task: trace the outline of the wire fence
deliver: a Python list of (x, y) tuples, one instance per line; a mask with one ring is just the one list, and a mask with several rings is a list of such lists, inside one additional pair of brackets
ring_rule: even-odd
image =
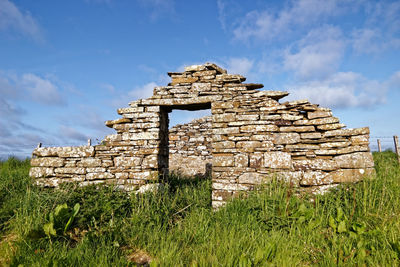
[(370, 136), (370, 147), (371, 151), (379, 151), (379, 147), (378, 142), (379, 141), (381, 147), (381, 151), (385, 151), (389, 150), (395, 152), (395, 147), (394, 136)]

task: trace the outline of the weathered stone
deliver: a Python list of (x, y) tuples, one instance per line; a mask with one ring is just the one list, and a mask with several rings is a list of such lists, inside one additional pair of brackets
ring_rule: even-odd
[(102, 166), (102, 162), (101, 159), (97, 158), (84, 158), (78, 163), (79, 167), (81, 165), (85, 167), (100, 167)]
[(324, 137), (328, 137), (345, 136), (350, 136), (361, 135), (365, 135), (369, 134), (369, 128), (365, 127), (365, 128), (346, 129), (334, 130), (325, 132), (323, 136)]
[(194, 72), (205, 71), (207, 70), (206, 66), (202, 65), (192, 65), (190, 66), (186, 66), (185, 68), (185, 72)]
[(319, 149), (319, 145), (313, 144), (303, 144), (299, 143), (301, 144), (290, 144), (286, 145), (286, 148), (289, 149), (296, 150), (298, 149), (303, 150), (307, 149), (308, 150), (314, 150)]
[(333, 142), (325, 143), (321, 143), (320, 146), (322, 149), (327, 148), (341, 148), (346, 147), (352, 144), (350, 143), (352, 142), (346, 141), (342, 141), (344, 142)]
[(241, 153), (240, 154), (236, 154), (234, 157), (235, 163), (235, 167), (241, 168), (246, 167), (248, 167), (249, 163), (249, 159), (247, 154)]
[(315, 131), (315, 127), (313, 126), (290, 126), (286, 127), (280, 127), (280, 131), (283, 132), (313, 132)]
[(304, 170), (302, 171), (309, 170), (319, 170), (330, 171), (337, 170), (339, 167), (336, 161), (335, 160), (315, 159), (306, 159), (302, 160), (293, 160), (293, 166), (295, 170)]
[(264, 154), (264, 167), (274, 169), (290, 169), (292, 166), (292, 162), (290, 154), (285, 152), (276, 151), (274, 152), (268, 152)]
[(307, 171), (305, 172), (304, 172), (303, 176), (300, 182), (300, 185), (307, 186), (317, 185), (321, 185), (332, 184), (333, 182), (332, 178), (328, 176), (329, 175), (325, 172), (319, 171)]
[(297, 133), (275, 133), (274, 136), (273, 143), (276, 144), (294, 144), (300, 142), (300, 135)]
[(301, 133), (300, 135), (301, 139), (320, 139), (322, 136), (322, 134), (318, 132), (313, 132), (309, 133)]
[(234, 148), (235, 146), (235, 142), (231, 141), (223, 141), (219, 142), (214, 142), (213, 144), (213, 148)]
[(64, 166), (65, 159), (54, 157), (44, 157), (42, 158), (32, 158), (31, 161), (31, 166), (46, 167), (60, 167)]
[(240, 132), (275, 132), (279, 131), (279, 127), (275, 125), (249, 125), (245, 126), (241, 126), (240, 128)]
[(97, 179), (101, 180), (108, 179), (112, 179), (116, 177), (111, 173), (109, 172), (96, 172), (94, 173), (87, 173), (86, 175), (86, 179), (90, 181), (93, 180), (97, 180)]
[(246, 78), (240, 75), (230, 74), (218, 74), (220, 75), (216, 75), (216, 81), (229, 82), (242, 82), (246, 80)]
[(141, 158), (139, 157), (117, 157), (115, 158), (114, 159), (114, 166), (119, 167), (133, 167), (137, 166), (141, 164)]
[(321, 125), (317, 125), (317, 129), (320, 130), (326, 131), (329, 130), (329, 131), (331, 130), (335, 130), (340, 129), (345, 127), (345, 124), (339, 123), (334, 123), (332, 124), (327, 124)]
[(216, 70), (209, 70), (207, 71), (197, 71), (192, 74), (192, 76), (197, 77), (197, 76), (201, 77), (206, 76), (211, 76), (216, 75), (217, 71), (216, 73)]
[(284, 113), (284, 114), (281, 115), (281, 118), (284, 120), (294, 121), (303, 119), (303, 116), (301, 115), (293, 115)]
[(368, 145), (369, 143), (369, 135), (361, 135), (357, 136), (351, 136), (350, 140), (353, 146), (354, 145)]
[(293, 124), (296, 125), (321, 125), (330, 124), (334, 124), (339, 122), (339, 119), (335, 117), (327, 117), (325, 118), (321, 118), (309, 120), (302, 120), (294, 121)]
[(58, 152), (58, 156), (61, 157), (72, 157), (70, 158), (78, 157), (76, 158), (83, 157), (90, 157), (94, 156), (94, 147), (92, 146), (84, 146), (82, 147), (64, 147), (60, 150)]
[(232, 122), (236, 120), (236, 115), (233, 113), (226, 113), (224, 114), (216, 114), (212, 116), (212, 121), (215, 122)]
[(361, 168), (371, 168), (375, 165), (374, 164), (373, 158), (371, 153), (363, 152), (358, 152), (354, 153), (343, 155), (336, 156), (334, 159), (337, 163), (340, 168), (350, 168), (354, 169)]
[(315, 110), (317, 111), (309, 112), (307, 114), (308, 119), (314, 119), (319, 118), (330, 117), (332, 116), (332, 112), (328, 111), (327, 111)]
[(30, 170), (29, 175), (32, 177), (38, 178), (43, 177), (50, 177), (55, 175), (54, 170), (54, 168), (44, 167), (31, 167)]
[(233, 167), (234, 165), (234, 156), (231, 154), (213, 154), (212, 165), (216, 167), (220, 167), (218, 166), (225, 167)]
[(238, 181), (241, 184), (252, 184), (259, 185), (266, 181), (265, 180), (266, 177), (259, 173), (255, 172), (250, 172), (246, 173), (245, 173), (239, 176)]
[(333, 183), (340, 183), (353, 182), (351, 183), (357, 182), (361, 180), (365, 177), (371, 177), (375, 175), (375, 169), (371, 168), (365, 168), (363, 169), (342, 169), (332, 172), (329, 173), (329, 178), (332, 179)]
[(84, 174), (86, 173), (86, 169), (81, 167), (71, 168), (63, 167), (65, 168), (55, 168), (55, 173), (64, 174)]
[(198, 81), (199, 78), (197, 77), (175, 77), (177, 78), (172, 78), (171, 85), (181, 84), (188, 83), (193, 83), (197, 81)]
[(263, 163), (264, 156), (263, 153), (259, 152), (255, 152), (257, 153), (252, 153), (250, 156), (249, 167), (259, 169), (264, 166)]

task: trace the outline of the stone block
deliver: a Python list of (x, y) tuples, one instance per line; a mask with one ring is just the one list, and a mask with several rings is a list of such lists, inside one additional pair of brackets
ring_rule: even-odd
[(313, 132), (309, 133), (301, 133), (300, 135), (301, 139), (320, 139), (322, 136), (322, 134), (318, 132)]
[(330, 171), (337, 170), (339, 167), (336, 161), (335, 160), (323, 159), (318, 159), (316, 158), (314, 159), (293, 160), (293, 166), (295, 170), (304, 170), (302, 171), (309, 170), (319, 170)]
[(238, 179), (238, 182), (241, 184), (248, 184), (259, 185), (266, 181), (266, 177), (259, 173), (255, 172), (247, 172), (242, 174), (241, 174)]
[(272, 152), (268, 152), (264, 153), (264, 167), (274, 169), (288, 169), (292, 168), (292, 163), (291, 156), (289, 153), (278, 151), (270, 151)]
[(31, 166), (44, 167), (60, 167), (64, 166), (64, 164), (65, 160), (63, 158), (51, 157), (43, 157), (41, 158), (32, 158), (31, 161)]
[(126, 168), (140, 166), (142, 159), (139, 157), (125, 157), (121, 156), (123, 157), (115, 157), (114, 160), (114, 166), (117, 167), (122, 167)]
[(90, 157), (92, 158), (85, 158), (81, 159), (80, 163), (78, 163), (78, 166), (89, 167), (100, 167), (102, 166), (102, 162), (101, 159), (97, 158)]
[(235, 163), (235, 167), (242, 168), (248, 167), (249, 163), (249, 157), (248, 155), (243, 153), (239, 153), (234, 156)]
[(274, 136), (274, 141), (273, 139), (274, 144), (292, 144), (299, 143), (300, 141), (300, 135), (297, 133), (275, 133)]
[(264, 157), (263, 153), (259, 152), (257, 152), (250, 154), (249, 159), (250, 159), (249, 164), (249, 166), (252, 168), (259, 169), (264, 166), (263, 161)]
[(345, 136), (350, 136), (361, 135), (365, 135), (369, 134), (369, 129), (368, 127), (363, 127), (365, 128), (344, 129), (328, 131), (323, 134), (323, 137), (328, 137)]
[(314, 119), (319, 118), (330, 117), (332, 116), (332, 112), (331, 111), (327, 111), (315, 110), (317, 111), (309, 112), (307, 114), (308, 119)]
[(217, 122), (232, 122), (236, 120), (236, 115), (233, 113), (226, 113), (222, 114), (215, 114), (212, 116), (212, 120), (214, 123)]
[(50, 177), (55, 175), (54, 170), (54, 168), (44, 167), (31, 167), (29, 172), (29, 176), (32, 177), (37, 178), (46, 177)]
[(142, 164), (140, 165), (144, 168), (157, 168), (158, 166), (158, 159), (157, 155), (149, 155), (144, 158)]
[(354, 153), (342, 155), (341, 155), (334, 157), (334, 159), (340, 168), (349, 168), (353, 169), (362, 168), (372, 168), (374, 165), (372, 154), (368, 152), (358, 152)]
[(316, 126), (318, 130), (320, 130), (327, 131), (340, 129), (345, 127), (345, 124), (339, 123), (335, 123), (333, 124), (328, 124), (318, 125)]
[(325, 118), (321, 118), (309, 120), (299, 120), (294, 122), (293, 124), (296, 125), (321, 125), (330, 124), (334, 124), (339, 122), (339, 119), (335, 117), (327, 117)]
[(55, 168), (55, 173), (60, 174), (86, 174), (86, 168), (78, 167), (72, 168), (63, 167), (59, 168)]
[(233, 167), (234, 165), (234, 155), (232, 154), (213, 154), (212, 165), (216, 167)]
[(172, 85), (188, 83), (193, 83), (197, 81), (198, 81), (199, 78), (197, 77), (175, 77), (177, 78), (172, 78), (172, 80), (170, 84)]
[(332, 184), (333, 182), (332, 178), (328, 176), (328, 173), (320, 171), (308, 171), (304, 172), (303, 176), (300, 182), (300, 185), (307, 186), (312, 186), (323, 185)]
[(284, 127), (280, 127), (280, 131), (283, 132), (313, 132), (315, 131), (315, 127), (313, 126), (288, 126)]
[(115, 178), (114, 174), (113, 174), (109, 172), (95, 172), (93, 173), (87, 173), (86, 176), (86, 180), (90, 180), (88, 181), (94, 180), (98, 180), (111, 179)]
[(94, 151), (95, 151), (93, 146), (82, 146), (80, 147), (61, 147), (63, 148), (58, 151), (58, 156), (61, 157), (67, 157), (71, 158), (80, 157), (90, 157), (94, 156)]
[(241, 126), (240, 128), (240, 132), (247, 132), (251, 133), (264, 132), (277, 132), (279, 131), (279, 127), (275, 125), (247, 125), (245, 126)]
[(219, 142), (214, 142), (212, 145), (213, 148), (220, 148), (224, 149), (231, 148), (235, 148), (235, 142), (231, 141), (223, 141)]
[(350, 182), (352, 183), (357, 182), (361, 180), (365, 177), (371, 177), (375, 176), (375, 169), (373, 168), (363, 168), (361, 169), (342, 169), (332, 172), (329, 173), (329, 178), (332, 179), (333, 183), (343, 183)]

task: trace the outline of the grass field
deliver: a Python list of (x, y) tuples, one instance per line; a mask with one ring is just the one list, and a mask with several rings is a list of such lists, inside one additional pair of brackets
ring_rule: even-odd
[(45, 189), (34, 186), (28, 175), (30, 161), (20, 161), (12, 158), (0, 163), (0, 266), (134, 266), (138, 263), (146, 264), (150, 261), (150, 266), (373, 266), (400, 266), (400, 170), (393, 152), (374, 153), (377, 177), (356, 184), (344, 185), (330, 193), (309, 200), (311, 196), (294, 194), (294, 190), (283, 184), (275, 183), (268, 184), (260, 191), (251, 193), (246, 199), (232, 201), (225, 207), (216, 212), (211, 210), (211, 181), (172, 177), (168, 188), (162, 192), (136, 196), (107, 187), (89, 187), (81, 188), (71, 184), (57, 190)]

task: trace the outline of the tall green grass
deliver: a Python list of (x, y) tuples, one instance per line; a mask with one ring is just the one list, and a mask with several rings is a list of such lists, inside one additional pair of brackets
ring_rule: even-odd
[[(142, 254), (151, 259), (150, 266), (308, 266), (391, 266), (400, 265), (400, 170), (393, 152), (374, 153), (377, 177), (354, 184), (344, 185), (322, 196), (298, 195), (295, 189), (281, 183), (273, 182), (241, 199), (235, 199), (215, 213), (211, 208), (211, 181), (204, 179), (190, 179), (172, 176), (166, 189), (156, 194), (134, 195), (103, 186), (82, 188), (74, 184), (65, 185), (59, 190), (45, 189), (34, 186), (28, 176), (29, 162), (11, 159), (0, 164), (0, 237), (0, 265), (24, 266), (135, 266), (139, 260), (135, 255)], [(51, 238), (32, 234), (49, 222), (48, 214), (65, 202), (71, 208), (78, 202), (81, 208), (67, 234)]]

